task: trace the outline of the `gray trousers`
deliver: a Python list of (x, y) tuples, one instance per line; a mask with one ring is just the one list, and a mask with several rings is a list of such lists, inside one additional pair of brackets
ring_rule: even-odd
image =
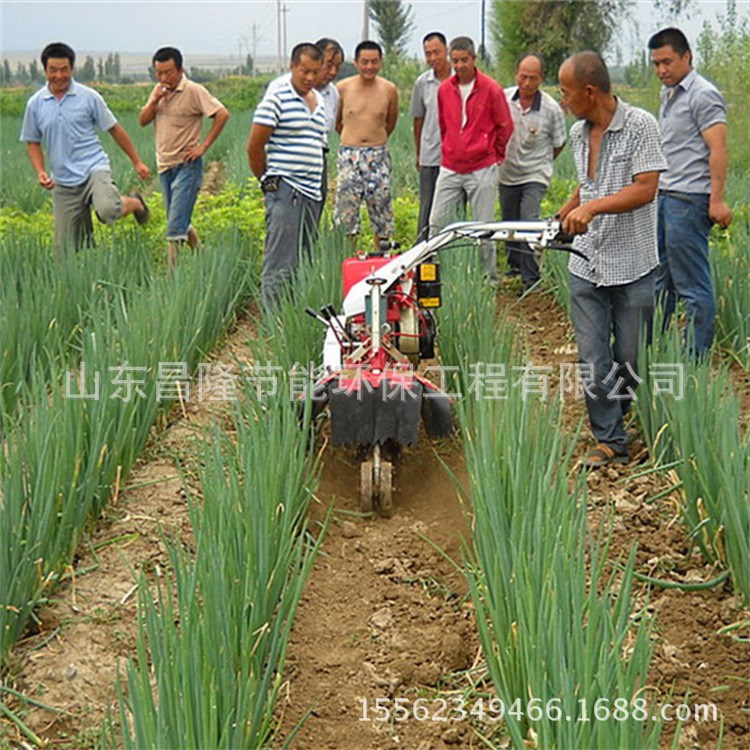
[(419, 166), (419, 200), (418, 231), (417, 242), (427, 238), (429, 234), (429, 222), (430, 214), (433, 203), (435, 188), (440, 169), (440, 166)]
[(83, 184), (71, 187), (56, 184), (52, 191), (55, 229), (55, 244), (59, 251), (65, 246), (71, 246), (76, 249), (93, 244), (93, 226), (91, 216), (92, 205), (99, 220), (106, 224), (111, 225), (122, 216), (122, 200), (118, 189), (109, 170), (99, 170), (92, 173)]
[[(454, 173), (441, 167), (436, 184), (434, 199), (429, 221), (431, 237), (445, 226), (452, 221), (465, 199), (469, 202), (473, 219), (477, 221), (489, 222), (495, 220), (495, 200), (498, 181), (496, 164), (483, 169), (465, 174)], [(483, 241), (480, 246), (481, 270), (493, 283), (497, 283), (497, 269), (496, 248), (493, 242)]]
[[(535, 220), (539, 218), (540, 212), (540, 205), (547, 189), (543, 183), (533, 182), (529, 182), (518, 185), (511, 186), (500, 184), (499, 191), (502, 216), (503, 221), (528, 220)], [(512, 269), (520, 272), (524, 286), (528, 288), (540, 280), (539, 266), (534, 252), (524, 243), (507, 243), (506, 247), (509, 265)]]
[(264, 309), (272, 313), (278, 306), (281, 297), (290, 282), (299, 263), (301, 252), (309, 254), (311, 246), (317, 235), (317, 227), (322, 207), (322, 202), (307, 198), (281, 178), (277, 192), (265, 192), (266, 224), (265, 254), (261, 275), (261, 293)]

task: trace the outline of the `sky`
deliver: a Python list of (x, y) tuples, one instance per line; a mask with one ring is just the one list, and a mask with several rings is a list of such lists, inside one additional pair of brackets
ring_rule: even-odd
[[(184, 53), (233, 55), (239, 58), (252, 51), (254, 34), (258, 57), (277, 55), (277, 6), (287, 6), (286, 54), (295, 43), (330, 36), (340, 41), (349, 58), (361, 37), (363, 24), (363, 0), (170, 0), (77, 0), (0, 0), (0, 52), (40, 50), (50, 41), (65, 41), (77, 50), (91, 52), (148, 52), (165, 45), (178, 46)], [(420, 39), (429, 31), (440, 30), (448, 36), (469, 35), (479, 44), (482, 0), (412, 0), (415, 16), (415, 28), (409, 47), (409, 53), (420, 54)], [(619, 31), (618, 40), (626, 61), (666, 19), (656, 16), (651, 0), (638, 0), (633, 19)], [(676, 22), (693, 41), (700, 31), (704, 20), (710, 20), (726, 10), (726, 0), (694, 0), (692, 17)], [(745, 13), (750, 6), (750, 0), (737, 0)], [(491, 0), (486, 1), (488, 17)], [(377, 36), (371, 25), (371, 37)], [(487, 44), (492, 44), (487, 30)]]

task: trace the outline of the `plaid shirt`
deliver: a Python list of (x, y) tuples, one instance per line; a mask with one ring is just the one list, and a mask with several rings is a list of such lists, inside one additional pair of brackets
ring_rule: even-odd
[[(585, 121), (576, 122), (571, 129), (570, 141), (580, 186), (580, 201), (582, 205), (594, 199), (615, 194), (631, 183), (636, 175), (648, 172), (662, 172), (668, 168), (662, 150), (660, 133), (656, 120), (650, 113), (617, 99), (617, 107), (611, 122), (602, 138), (595, 177), (588, 178), (590, 124)], [(651, 271), (658, 263), (657, 230), (657, 208), (655, 199), (649, 203), (626, 213), (597, 215), (591, 223), (587, 233), (576, 237), (573, 246), (587, 257), (588, 261), (571, 254), (569, 269), (572, 274), (600, 286), (614, 286), (634, 282)]]

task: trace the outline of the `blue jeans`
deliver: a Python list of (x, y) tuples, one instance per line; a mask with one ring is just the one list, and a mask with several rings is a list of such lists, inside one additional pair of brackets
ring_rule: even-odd
[(271, 312), (276, 309), (285, 288), (289, 283), (299, 263), (301, 251), (308, 254), (317, 233), (317, 227), (322, 207), (322, 202), (307, 198), (281, 178), (277, 191), (265, 193), (266, 223), (265, 253), (261, 276), (261, 295), (265, 310)]
[[(533, 182), (528, 182), (518, 185), (500, 185), (499, 191), (502, 216), (503, 221), (528, 220), (535, 220), (539, 218), (541, 202), (548, 188), (543, 183)], [(525, 243), (506, 243), (509, 266), (513, 269), (520, 272), (524, 286), (527, 289), (540, 280), (540, 274), (535, 252)]]
[(656, 270), (629, 284), (605, 287), (599, 286), (570, 274), (571, 316), (575, 331), (580, 363), (593, 368), (593, 379), (589, 382), (584, 369), (583, 382), (587, 385), (585, 399), (592, 431), (598, 442), (608, 444), (616, 453), (627, 454), (627, 437), (623, 419), (629, 408), (636, 383), (639, 335), (651, 325), (654, 306), (654, 287)]
[(159, 177), (163, 192), (167, 216), (167, 239), (171, 241), (183, 241), (187, 240), (192, 214), (202, 182), (202, 160), (198, 159), (192, 162), (185, 162), (160, 173)]
[(711, 224), (708, 214), (709, 196), (705, 194), (694, 194), (667, 192), (660, 192), (658, 200), (658, 220), (659, 266), (655, 290), (664, 308), (665, 325), (674, 312), (678, 296), (685, 299), (695, 354), (701, 356), (707, 353), (712, 344), (714, 333), (715, 304), (713, 287), (708, 255), (708, 240)]

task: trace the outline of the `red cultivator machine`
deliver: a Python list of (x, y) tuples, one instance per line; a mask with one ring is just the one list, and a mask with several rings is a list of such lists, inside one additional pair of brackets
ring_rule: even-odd
[(376, 510), (385, 517), (392, 511), (393, 467), (389, 459), (401, 448), (418, 442), (420, 419), (430, 437), (447, 437), (454, 431), (453, 406), (449, 396), (417, 370), (420, 362), (435, 357), (436, 322), (432, 311), (441, 305), (440, 269), (436, 254), (460, 240), (526, 242), (530, 252), (551, 248), (570, 250), (568, 237), (562, 237), (558, 221), (526, 222), (456, 223), (399, 255), (386, 250), (377, 254), (359, 254), (343, 261), (343, 311), (337, 312), (330, 304), (318, 311), (307, 308), (307, 312), (327, 327), (323, 350), (323, 375), (316, 383), (313, 391), (317, 409), (327, 404), (330, 412), (332, 444), (336, 446), (358, 446), (366, 456), (361, 464), (361, 506), (364, 513)]

